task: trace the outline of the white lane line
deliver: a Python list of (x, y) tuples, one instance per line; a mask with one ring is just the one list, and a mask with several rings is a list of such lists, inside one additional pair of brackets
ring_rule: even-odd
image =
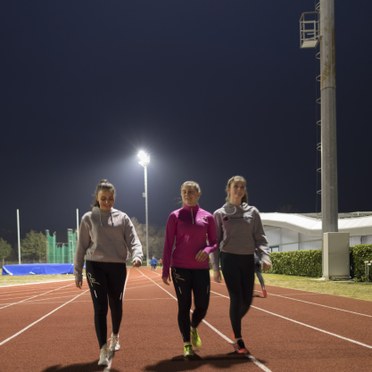
[(282, 298), (286, 299), (303, 303), (326, 308), (355, 315), (362, 316), (370, 318), (372, 318), (372, 315), (357, 312), (340, 308), (322, 304), (316, 303), (318, 302), (313, 302), (299, 299), (281, 295), (275, 294), (270, 294), (270, 296), (273, 296)]
[[(65, 306), (74, 301), (78, 298), (89, 292), (89, 289), (88, 289), (77, 295), (68, 301), (51, 311), (22, 329), (16, 333), (0, 342), (0, 346), (2, 346), (11, 340), (25, 332), (25, 331), (29, 329), (49, 316), (56, 312)], [(123, 297), (124, 297), (126, 286), (129, 278), (130, 270), (128, 270), (127, 276), (123, 291)], [(109, 371), (111, 367), (111, 362), (110, 360), (110, 365), (105, 368), (105, 371)], [(34, 296), (30, 298), (19, 302), (23, 302), (38, 296)], [(43, 293), (45, 294), (54, 291), (54, 290)], [(63, 288), (65, 287), (60, 287)], [(57, 290), (59, 289), (54, 289)]]
[[(234, 341), (221, 332), (211, 324), (207, 321), (204, 319), (201, 321), (205, 324), (222, 338), (232, 345), (234, 344)], [(271, 372), (271, 370), (262, 363), (255, 358), (252, 354), (249, 354), (245, 356), (251, 360), (254, 364), (262, 370), (266, 372)]]
[[(203, 318), (202, 322), (207, 325), (210, 329), (216, 333), (222, 338), (230, 344), (234, 344), (234, 341), (232, 340), (227, 336), (221, 332), (211, 324), (204, 319)], [(259, 368), (263, 371), (266, 372), (270, 372), (272, 371), (268, 368), (262, 363), (256, 359), (253, 355), (250, 354), (246, 356), (246, 357)], [(151, 278), (143, 273), (144, 272), (140, 271), (143, 276), (144, 276), (153, 283), (165, 292), (171, 297), (175, 300), (177, 301), (177, 298), (171, 293), (169, 291), (165, 289)]]
[(123, 307), (124, 305), (124, 300), (126, 291), (127, 285), (130, 275), (131, 269), (127, 270), (127, 273), (125, 282), (123, 292), (122, 298), (123, 300)]
[(50, 280), (46, 280), (39, 282), (20, 283), (18, 283), (4, 284), (0, 285), (0, 290), (4, 288), (14, 287), (21, 286), (39, 285), (43, 285), (53, 283), (61, 282), (65, 282), (74, 280), (75, 279), (67, 278), (69, 279), (64, 279), (56, 280), (52, 279)]
[(286, 317), (260, 308), (253, 306), (256, 309), (269, 314), (289, 321), (303, 326), (332, 336), (358, 345), (369, 349), (372, 349), (372, 345), (370, 345), (360, 342), (356, 340), (345, 337), (332, 332), (327, 331), (311, 325)]
[(68, 301), (61, 305), (56, 308), (30, 324), (16, 333), (0, 342), (0, 346), (1, 346), (13, 339), (40, 322), (54, 313), (83, 295), (90, 290), (88, 289), (86, 290), (80, 294), (74, 297)]
[(139, 270), (140, 274), (149, 280), (157, 286), (166, 293), (172, 298), (177, 301), (177, 298), (171, 293), (167, 290), (161, 286), (156, 282), (148, 276), (144, 274), (141, 270)]
[(0, 307), (0, 310), (4, 309), (8, 307), (20, 304), (31, 300), (38, 297), (43, 296), (45, 295), (65, 288), (71, 286), (71, 284), (69, 284), (64, 286), (50, 290), (46, 292), (32, 296), (16, 302), (10, 303), (4, 306)]
[[(358, 345), (370, 349), (372, 349), (372, 345), (370, 345), (360, 342), (356, 340), (345, 337), (332, 332), (330, 332), (314, 326), (289, 318), (273, 312), (260, 308), (256, 306), (252, 305), (251, 307), (255, 308), (255, 309), (269, 314), (283, 319), (303, 326), (317, 331), (322, 333), (327, 334), (332, 336)], [(228, 299), (230, 298), (226, 295), (220, 294), (217, 292), (211, 291), (215, 294)]]
[(54, 296), (52, 297), (35, 299), (31, 301), (27, 301), (26, 303), (23, 303), (23, 305), (28, 306), (36, 306), (42, 304), (52, 304), (56, 305), (57, 303), (61, 303), (66, 299), (72, 298), (71, 297), (71, 292), (69, 293), (61, 294), (58, 296)]

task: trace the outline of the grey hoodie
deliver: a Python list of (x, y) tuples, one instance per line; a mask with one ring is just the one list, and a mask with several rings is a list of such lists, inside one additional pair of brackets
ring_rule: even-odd
[(240, 206), (229, 203), (225, 203), (223, 206), (214, 212), (214, 216), (216, 224), (217, 234), (217, 238), (219, 246), (219, 250), (215, 251), (212, 256), (212, 261), (213, 269), (216, 270), (219, 268), (219, 251), (240, 255), (253, 255), (255, 251), (261, 259), (269, 259), (269, 251), (268, 242), (266, 238), (258, 209), (243, 202)]
[(125, 263), (129, 257), (136, 258), (142, 261), (143, 254), (142, 247), (134, 227), (129, 217), (123, 212), (113, 208), (110, 212), (102, 212), (98, 207), (94, 207), (91, 211), (84, 214), (81, 221), (74, 265), (74, 271), (75, 275), (81, 276), (84, 263), (84, 259), (91, 261)]

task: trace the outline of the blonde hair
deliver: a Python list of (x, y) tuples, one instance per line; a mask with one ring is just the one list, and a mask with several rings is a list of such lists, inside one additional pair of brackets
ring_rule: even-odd
[[(230, 186), (231, 188), (232, 183), (238, 182), (242, 182), (246, 188), (247, 183), (246, 179), (242, 176), (238, 175), (235, 175), (228, 180), (226, 187), (226, 195), (227, 193), (226, 199), (227, 203), (229, 200), (229, 196), (230, 196), (229, 192)], [(248, 197), (247, 190), (245, 190), (245, 193), (243, 197), (242, 198), (241, 203), (248, 203)]]
[(196, 189), (199, 194), (201, 194), (201, 189), (198, 183), (194, 181), (190, 180), (188, 181), (186, 181), (181, 184), (180, 190), (181, 192), (184, 187), (192, 187)]

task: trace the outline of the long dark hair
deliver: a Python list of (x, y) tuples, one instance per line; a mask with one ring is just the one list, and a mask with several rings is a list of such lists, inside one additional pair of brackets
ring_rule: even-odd
[(113, 192), (115, 195), (116, 191), (116, 190), (113, 184), (111, 183), (106, 179), (101, 179), (97, 185), (93, 196), (92, 207), (99, 207), (99, 203), (97, 199), (97, 196), (99, 192), (103, 190), (106, 191)]
[[(229, 199), (229, 190), (232, 183), (236, 182), (240, 182), (244, 183), (245, 188), (246, 188), (247, 183), (245, 178), (243, 176), (238, 175), (231, 177), (228, 181), (226, 187), (226, 195), (227, 193), (226, 200), (228, 203)], [(245, 193), (243, 197), (242, 198), (241, 203), (248, 203), (248, 199), (247, 190), (245, 189)]]

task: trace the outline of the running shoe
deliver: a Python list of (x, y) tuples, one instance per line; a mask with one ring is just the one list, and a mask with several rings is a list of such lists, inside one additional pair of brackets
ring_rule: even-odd
[(120, 334), (113, 334), (112, 332), (110, 340), (110, 345), (109, 347), (110, 351), (116, 351), (120, 350), (119, 335)]
[(192, 328), (190, 330), (191, 342), (194, 347), (199, 348), (202, 346), (202, 342), (197, 330), (197, 328), (190, 327)]
[(193, 357), (195, 355), (191, 344), (186, 344), (184, 345), (183, 354), (185, 358), (188, 358)]
[(246, 348), (243, 340), (242, 339), (238, 339), (234, 345), (233, 344), (236, 353), (241, 354), (245, 354), (249, 353), (248, 349)]
[(109, 358), (108, 353), (107, 346), (105, 343), (100, 350), (100, 353), (99, 358), (98, 365), (103, 366), (108, 366), (109, 362)]

